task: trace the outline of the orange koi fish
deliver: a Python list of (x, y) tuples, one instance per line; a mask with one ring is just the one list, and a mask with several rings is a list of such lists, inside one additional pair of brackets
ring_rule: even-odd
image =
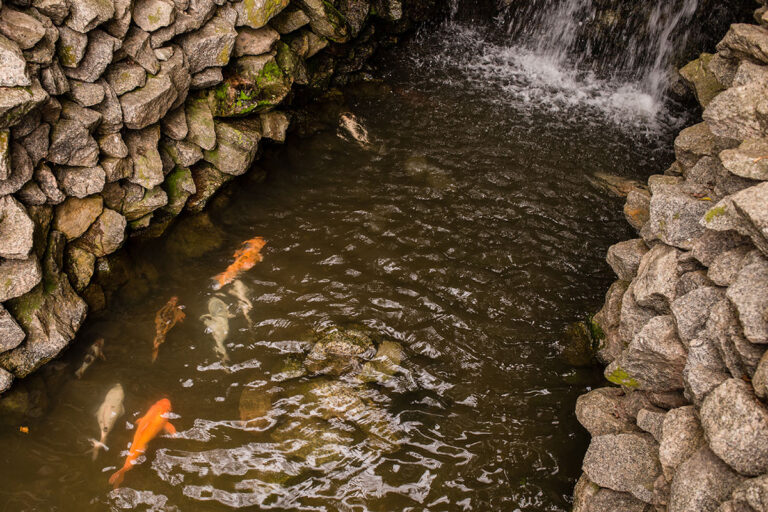
[(137, 460), (146, 450), (148, 443), (158, 435), (161, 431), (165, 431), (167, 434), (172, 435), (176, 433), (176, 429), (168, 421), (167, 417), (171, 410), (171, 402), (167, 399), (161, 399), (153, 405), (145, 415), (137, 421), (137, 429), (130, 447), (129, 453), (123, 467), (117, 471), (110, 477), (109, 482), (114, 488), (118, 488), (123, 481), (125, 473), (133, 468)]
[(178, 305), (178, 297), (174, 296), (157, 312), (155, 319), (156, 335), (153, 342), (152, 362), (156, 361), (158, 354), (160, 345), (165, 342), (167, 333), (179, 322), (184, 321), (185, 314), (182, 310), (183, 306)]
[(244, 242), (242, 247), (236, 251), (233, 256), (235, 260), (223, 273), (219, 274), (213, 278), (216, 282), (213, 288), (218, 289), (227, 284), (231, 283), (237, 276), (241, 272), (251, 269), (255, 264), (262, 261), (263, 257), (260, 252), (267, 242), (261, 237), (256, 237)]

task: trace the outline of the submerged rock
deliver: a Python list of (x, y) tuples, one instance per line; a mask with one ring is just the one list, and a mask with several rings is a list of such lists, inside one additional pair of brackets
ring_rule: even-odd
[(345, 372), (355, 369), (359, 369), (363, 360), (371, 359), (377, 351), (370, 336), (362, 330), (354, 329), (342, 329), (334, 328), (324, 333), (320, 333), (318, 338), (306, 358), (304, 364), (308, 371), (313, 374), (321, 374), (340, 375)]

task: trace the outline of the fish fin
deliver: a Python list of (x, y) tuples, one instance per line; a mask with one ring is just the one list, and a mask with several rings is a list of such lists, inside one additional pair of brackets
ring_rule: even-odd
[(95, 439), (89, 439), (93, 447), (92, 452), (92, 460), (94, 461), (97, 459), (99, 450), (103, 449), (108, 452), (110, 448), (103, 443)]
[(113, 490), (114, 489), (118, 488), (124, 480), (124, 475), (126, 471), (126, 467), (125, 466), (114, 473), (113, 473), (109, 479), (109, 484), (113, 486)]
[(155, 347), (153, 350), (151, 358), (151, 362), (154, 363), (156, 360), (157, 359), (159, 350), (157, 349), (160, 347)]
[(98, 357), (102, 360), (104, 361), (108, 360), (107, 359), (105, 355), (102, 350), (102, 352), (100, 352)]
[(163, 428), (165, 432), (169, 435), (175, 435), (177, 432), (176, 428), (169, 422), (166, 422)]

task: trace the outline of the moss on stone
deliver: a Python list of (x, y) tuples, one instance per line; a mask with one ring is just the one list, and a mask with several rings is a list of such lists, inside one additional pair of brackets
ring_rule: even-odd
[(718, 206), (711, 209), (706, 213), (704, 218), (707, 223), (711, 222), (716, 218), (726, 214), (726, 208), (722, 206)]
[(638, 381), (632, 377), (623, 369), (618, 365), (614, 371), (613, 371), (606, 377), (608, 381), (613, 383), (619, 385), (631, 388), (637, 388), (639, 385)]

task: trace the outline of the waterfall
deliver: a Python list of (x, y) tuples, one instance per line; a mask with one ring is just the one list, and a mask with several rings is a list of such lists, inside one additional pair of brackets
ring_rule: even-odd
[(616, 81), (633, 82), (643, 91), (658, 100), (663, 96), (668, 82), (669, 68), (673, 58), (684, 48), (690, 28), (690, 22), (697, 10), (700, 0), (654, 0), (650, 2), (626, 2), (619, 0), (531, 0), (521, 5), (519, 1), (507, 1), (504, 10), (506, 32), (512, 40), (562, 68), (568, 68), (578, 73), (593, 72), (598, 76)]

